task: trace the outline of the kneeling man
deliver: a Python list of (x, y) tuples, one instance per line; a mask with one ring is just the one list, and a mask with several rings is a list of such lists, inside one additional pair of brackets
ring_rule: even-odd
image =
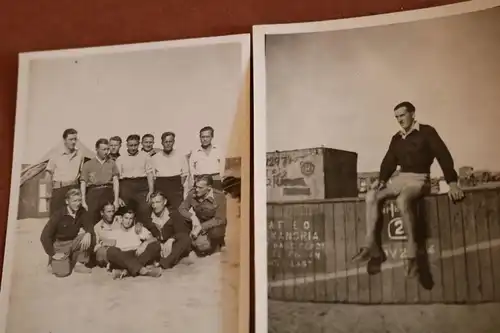
[(49, 263), (52, 273), (58, 277), (64, 277), (69, 276), (74, 269), (76, 272), (87, 273), (92, 272), (89, 266), (90, 258), (95, 242), (95, 238), (92, 224), (88, 223), (84, 217), (85, 211), (82, 207), (82, 196), (79, 189), (70, 189), (66, 194), (65, 198), (66, 206), (54, 212), (45, 226), (41, 234), (40, 240), (45, 251), (49, 257)]

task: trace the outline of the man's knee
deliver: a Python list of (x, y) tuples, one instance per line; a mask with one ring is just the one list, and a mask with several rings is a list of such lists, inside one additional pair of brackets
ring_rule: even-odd
[(410, 208), (412, 203), (412, 199), (410, 196), (406, 195), (403, 193), (401, 193), (396, 199), (396, 204), (397, 208), (401, 211), (406, 211)]
[(53, 275), (61, 278), (69, 276), (71, 273), (71, 263), (69, 259), (70, 258), (66, 258), (61, 260), (57, 260), (53, 259), (51, 262), (51, 266)]
[(106, 252), (106, 255), (108, 260), (112, 260), (118, 256), (120, 256), (122, 252), (119, 248), (112, 246), (114, 247), (109, 247)]
[(154, 241), (154, 242), (148, 244), (146, 248), (146, 251), (150, 253), (154, 253), (159, 252), (157, 253), (161, 252), (161, 246), (159, 242), (158, 241)]
[(380, 201), (375, 190), (370, 190), (366, 193), (365, 200), (366, 204), (371, 205), (376, 204)]

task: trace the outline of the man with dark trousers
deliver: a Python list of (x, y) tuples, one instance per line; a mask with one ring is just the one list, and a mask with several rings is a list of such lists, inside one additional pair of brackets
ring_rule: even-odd
[(166, 132), (162, 134), (161, 139), (163, 147), (163, 150), (154, 155), (152, 159), (156, 177), (155, 182), (155, 190), (163, 193), (167, 200), (167, 204), (170, 211), (177, 210), (184, 198), (184, 184), (188, 175), (188, 163), (186, 155), (181, 154), (174, 148), (175, 140), (175, 133), (171, 132)]
[(83, 165), (81, 179), (82, 206), (87, 210), (86, 217), (93, 226), (101, 219), (100, 212), (103, 205), (108, 202), (113, 202), (116, 210), (119, 206), (119, 172), (114, 160), (108, 158), (109, 150), (109, 140), (102, 138), (95, 143), (96, 157), (88, 161)]
[[(379, 180), (372, 184), (371, 189), (366, 196), (366, 214), (367, 232), (365, 246), (351, 259), (357, 263), (366, 262), (372, 260), (381, 263), (386, 260), (385, 254), (375, 242), (376, 224), (380, 215), (381, 204), (387, 199), (396, 198), (396, 203), (401, 215), (408, 238), (407, 244), (406, 275), (411, 278), (418, 274), (417, 259), (417, 245), (415, 239), (415, 216), (412, 208), (414, 203), (430, 191), (430, 167), (436, 158), (444, 174), (445, 179), (449, 186), (449, 197), (454, 201), (460, 201), (464, 196), (463, 192), (458, 186), (457, 181), (458, 177), (454, 167), (453, 159), (446, 145), (432, 126), (418, 123), (415, 119), (415, 106), (409, 102), (402, 102), (394, 107), (395, 117), (402, 129), (392, 137), (388, 150), (381, 164)], [(399, 165), (400, 169), (399, 174), (391, 178)]]
[(64, 141), (64, 148), (49, 160), (46, 169), (46, 181), (51, 184), (52, 189), (50, 202), (49, 213), (51, 214), (61, 209), (66, 206), (65, 201), (66, 192), (70, 189), (79, 187), (79, 179), (82, 166), (84, 162), (84, 156), (78, 149), (76, 145), (78, 141), (78, 133), (74, 128), (69, 128), (64, 131), (62, 136)]
[(201, 129), (199, 133), (200, 141), (200, 147), (192, 151), (189, 155), (190, 172), (193, 176), (193, 185), (201, 177), (206, 175), (211, 176), (213, 183), (213, 187), (219, 190), (222, 190), (221, 175), (220, 176), (221, 168), (221, 159), (219, 149), (216, 145), (212, 144), (212, 141), (214, 137), (214, 129), (210, 126), (206, 126)]
[(127, 151), (116, 160), (116, 164), (120, 175), (120, 197), (124, 202), (124, 204), (137, 212), (137, 221), (142, 222), (146, 220), (150, 217), (150, 210), (149, 203), (150, 197), (154, 190), (154, 171), (150, 155), (147, 153), (139, 150), (140, 136), (136, 134), (128, 135), (126, 142), (127, 144)]
[(151, 233), (161, 244), (161, 258), (159, 258), (159, 264), (164, 269), (168, 269), (173, 267), (183, 259), (189, 256), (191, 249), (192, 240), (190, 236), (192, 225), (182, 217), (177, 209), (170, 211), (167, 207), (167, 200), (161, 192), (154, 192), (151, 196), (151, 207), (152, 209), (151, 218), (144, 223), (144, 227), (148, 229)]
[[(213, 188), (213, 181), (210, 175), (206, 175), (198, 178), (193, 188), (189, 193), (179, 208), (179, 212), (188, 222), (192, 224), (192, 230), (191, 234), (194, 239), (194, 249), (198, 256), (203, 256), (208, 255), (220, 251), (225, 245), (225, 234), (227, 221), (226, 218), (226, 198), (223, 192)], [(203, 239), (207, 239), (210, 247), (201, 249), (197, 246), (198, 238)], [(190, 213), (191, 208), (195, 214)]]
[(53, 213), (41, 233), (40, 240), (45, 251), (49, 258), (49, 266), (51, 273), (58, 277), (66, 277), (74, 270), (81, 273), (90, 273), (90, 257), (95, 245), (95, 236), (93, 226), (84, 219), (85, 210), (81, 207), (82, 199), (80, 190), (74, 188), (67, 191), (65, 195), (65, 201), (66, 205)]

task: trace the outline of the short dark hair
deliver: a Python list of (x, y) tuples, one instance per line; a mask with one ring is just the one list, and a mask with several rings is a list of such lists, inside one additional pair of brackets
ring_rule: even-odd
[(102, 143), (103, 144), (109, 145), (109, 143), (108, 139), (102, 138), (101, 138), (97, 140), (95, 144), (95, 148), (98, 149)]
[(201, 175), (196, 179), (196, 183), (200, 181), (205, 181), (208, 186), (212, 187), (214, 182), (213, 181), (213, 177), (210, 175)]
[(142, 137), (142, 140), (144, 140), (144, 139), (149, 137), (153, 139), (154, 141), (154, 135), (150, 133), (146, 133), (148, 134), (144, 134)]
[(200, 136), (202, 132), (208, 131), (212, 132), (211, 133), (212, 138), (214, 135), (214, 131), (213, 127), (209, 126), (206, 126), (202, 128), (199, 132)]
[(121, 214), (122, 216), (126, 214), (130, 214), (134, 215), (135, 218), (136, 215), (136, 211), (130, 207), (124, 206), (121, 212)]
[(137, 134), (132, 134), (128, 136), (126, 140), (127, 142), (132, 140), (134, 141), (138, 141), (139, 143), (140, 139), (140, 136)]
[(110, 138), (109, 141), (118, 141), (121, 145), (122, 141), (121, 137), (117, 136), (114, 136)]
[(155, 191), (151, 194), (150, 198), (152, 199), (158, 196), (160, 196), (164, 198), (165, 200), (166, 198), (166, 197), (164, 193), (160, 191)]
[(169, 132), (164, 132), (161, 136), (161, 140), (162, 142), (169, 136), (171, 136), (175, 139), (176, 136), (174, 132), (168, 131)]
[(395, 111), (400, 108), (404, 107), (407, 111), (412, 113), (416, 111), (416, 109), (414, 105), (410, 102), (409, 101), (405, 101), (398, 104), (394, 107), (394, 111)]
[(75, 128), (71, 128), (64, 130), (64, 131), (62, 135), (63, 139), (65, 139), (70, 135), (78, 134), (78, 133)]
[(101, 207), (100, 211), (103, 212), (106, 207), (109, 206), (113, 206), (114, 208), (114, 203), (110, 201), (109, 201), (105, 202), (105, 203), (101, 205)]

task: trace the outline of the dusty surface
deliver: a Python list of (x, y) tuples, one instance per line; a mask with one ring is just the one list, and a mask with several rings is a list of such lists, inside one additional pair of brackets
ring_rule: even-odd
[(91, 332), (150, 333), (183, 333), (192, 332), (219, 333), (221, 329), (220, 288), (220, 255), (201, 259), (196, 257), (194, 264), (189, 266), (181, 265), (169, 271), (165, 271), (163, 276), (157, 279), (145, 277), (130, 278), (115, 282), (103, 269), (96, 269), (90, 274), (82, 274), (74, 273), (69, 277), (61, 279), (56, 278), (46, 272), (46, 258), (39, 241), (39, 236), (46, 220), (19, 220), (17, 228), (18, 235), (14, 254), (17, 261), (14, 268), (10, 309), (7, 324), (7, 333), (87, 333)]
[(467, 306), (459, 305), (433, 305), (383, 306), (373, 305), (365, 306), (301, 303), (269, 301), (269, 332), (278, 333), (318, 333), (322, 332), (333, 333), (500, 333), (500, 304), (487, 304)]

